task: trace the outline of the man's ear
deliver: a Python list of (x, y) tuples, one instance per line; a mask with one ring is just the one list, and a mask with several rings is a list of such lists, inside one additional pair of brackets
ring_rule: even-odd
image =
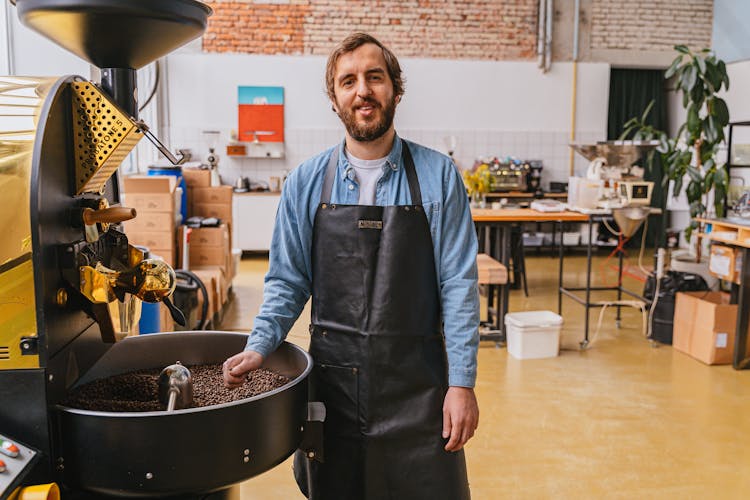
[(400, 103), (402, 95), (398, 95), (395, 97), (395, 101), (397, 104)]

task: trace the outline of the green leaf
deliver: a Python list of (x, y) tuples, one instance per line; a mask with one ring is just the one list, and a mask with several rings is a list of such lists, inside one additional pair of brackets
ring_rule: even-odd
[(666, 139), (666, 135), (663, 135), (659, 137), (659, 144), (656, 148), (656, 149), (659, 153), (664, 154), (668, 152), (669, 150), (669, 145)]
[(670, 66), (665, 73), (665, 79), (668, 79), (672, 77), (677, 71), (681, 62), (683, 57), (682, 55), (678, 55), (673, 61)]
[(701, 110), (704, 100), (705, 96), (704, 91), (704, 86), (700, 83), (701, 81), (699, 79), (690, 91), (690, 97), (693, 102), (693, 104), (697, 109)]
[(673, 195), (676, 199), (678, 197), (681, 191), (683, 182), (683, 177), (678, 177), (674, 179), (674, 184)]
[(717, 92), (722, 82), (722, 78), (720, 73), (715, 64), (711, 62), (707, 62), (706, 74), (706, 78), (711, 87), (712, 92)]
[(713, 100), (713, 113), (718, 123), (722, 127), (728, 125), (729, 121), (729, 111), (725, 101), (721, 98), (715, 97)]
[(674, 49), (682, 54), (689, 54), (689, 50), (687, 46), (685, 45), (682, 44), (674, 46)]
[(717, 141), (718, 135), (717, 129), (715, 124), (715, 120), (713, 116), (708, 116), (706, 120), (703, 123), (703, 131), (705, 135), (706, 141), (712, 143)]
[(705, 180), (704, 178), (703, 190), (704, 194), (706, 194), (712, 189), (713, 185), (714, 172), (712, 171), (711, 171), (706, 174)]
[(697, 133), (700, 129), (701, 123), (697, 109), (694, 104), (691, 103), (688, 108), (687, 117), (687, 128), (689, 132), (693, 133)]
[[(703, 161), (703, 167), (706, 171), (713, 170), (715, 163), (714, 159), (711, 157), (709, 157), (704, 160)], [(713, 153), (709, 151), (707, 155), (712, 155)], [(713, 175), (713, 171), (710, 171), (711, 175)], [(707, 179), (708, 177), (708, 173), (706, 177)]]
[(645, 109), (641, 117), (641, 123), (645, 123), (647, 118), (655, 103), (655, 100), (651, 100), (650, 102)]
[[(688, 106), (689, 100), (689, 96), (688, 92), (683, 92), (683, 108), (687, 108)], [(679, 90), (679, 87), (676, 89)]]
[(697, 70), (695, 66), (691, 65), (687, 67), (682, 75), (681, 84), (683, 91), (688, 92), (692, 89), (696, 82), (697, 78)]
[(694, 166), (691, 165), (687, 167), (687, 171), (690, 178), (692, 182), (691, 183), (688, 187), (690, 190), (690, 188), (693, 184), (694, 183), (700, 183), (702, 179), (702, 177), (700, 171)]
[(698, 70), (701, 75), (705, 74), (706, 70), (706, 64), (705, 60), (701, 57), (699, 56), (693, 56), (694, 63), (696, 64)]
[[(726, 64), (721, 60), (719, 60), (717, 64), (717, 69), (720, 75), (722, 80), (725, 84), (725, 87), (727, 91), (729, 88), (729, 79), (726, 68)], [(716, 90), (719, 91), (718, 87)]]

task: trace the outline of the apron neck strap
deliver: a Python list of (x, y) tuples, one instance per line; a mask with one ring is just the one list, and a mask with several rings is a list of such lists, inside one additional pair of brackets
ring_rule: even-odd
[[(413, 205), (422, 205), (421, 192), (414, 162), (409, 149), (406, 143), (402, 141), (402, 157), (410, 191), (411, 199)], [(331, 199), (333, 183), (338, 165), (339, 153), (339, 147), (333, 149), (326, 170), (320, 202), (329, 204)]]

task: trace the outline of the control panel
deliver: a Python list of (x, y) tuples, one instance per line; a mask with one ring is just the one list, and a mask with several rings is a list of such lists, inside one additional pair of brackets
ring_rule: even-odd
[(25, 473), (30, 469), (37, 456), (36, 451), (12, 439), (0, 434), (0, 498), (5, 498), (19, 486)]

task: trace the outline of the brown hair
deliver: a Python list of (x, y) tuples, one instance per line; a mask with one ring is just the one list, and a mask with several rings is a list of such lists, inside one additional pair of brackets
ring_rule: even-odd
[(339, 58), (343, 55), (352, 52), (361, 46), (370, 43), (374, 44), (381, 49), (385, 60), (388, 73), (393, 85), (395, 98), (403, 95), (405, 90), (404, 85), (404, 81), (399, 63), (395, 55), (377, 39), (367, 33), (357, 32), (348, 36), (341, 42), (338, 45), (329, 56), (326, 68), (326, 89), (328, 97), (335, 102), (334, 82), (336, 66)]

